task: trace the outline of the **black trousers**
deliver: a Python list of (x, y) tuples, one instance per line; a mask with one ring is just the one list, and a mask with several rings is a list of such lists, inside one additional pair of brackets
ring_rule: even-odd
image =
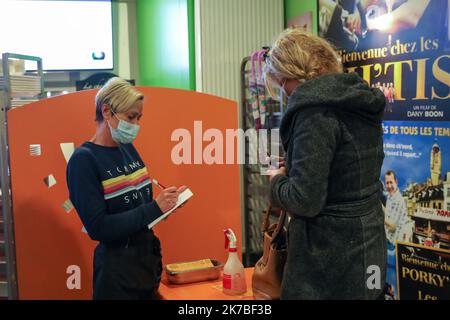
[(154, 236), (139, 244), (126, 242), (120, 245), (111, 245), (100, 243), (96, 248), (94, 254), (93, 299), (96, 300), (156, 300), (162, 271), (162, 260), (160, 244), (157, 238)]

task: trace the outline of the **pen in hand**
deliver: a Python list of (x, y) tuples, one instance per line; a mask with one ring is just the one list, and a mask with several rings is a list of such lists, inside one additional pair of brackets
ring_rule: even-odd
[(166, 212), (175, 206), (178, 200), (179, 193), (176, 191), (178, 191), (176, 187), (171, 187), (167, 188), (160, 184), (156, 179), (152, 179), (152, 182), (156, 185), (161, 189), (161, 191), (157, 198), (155, 200), (162, 212), (164, 213)]
[[(169, 200), (171, 207), (175, 206), (178, 199), (179, 194), (183, 192), (188, 187), (184, 186), (178, 188), (174, 187), (167, 188), (163, 185), (157, 180), (156, 179), (152, 179), (152, 182), (156, 185), (164, 192), (161, 193), (166, 193), (166, 192), (170, 194), (169, 197), (173, 197), (174, 193), (175, 195), (175, 201), (171, 200)], [(184, 204), (180, 206), (180, 208), (184, 206)]]
[(152, 179), (152, 182), (156, 185), (162, 190), (166, 189), (166, 187), (159, 183), (156, 179)]
[[(164, 190), (168, 188), (166, 187), (160, 183), (156, 179), (152, 179), (152, 182), (156, 185), (162, 190)], [(187, 188), (186, 186), (182, 186), (175, 190), (179, 193), (179, 194), (186, 190)], [(174, 187), (169, 187), (172, 188)]]

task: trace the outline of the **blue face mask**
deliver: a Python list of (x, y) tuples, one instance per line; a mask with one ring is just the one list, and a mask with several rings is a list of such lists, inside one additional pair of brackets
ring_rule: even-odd
[(140, 128), (140, 126), (135, 124), (130, 123), (126, 121), (119, 119), (113, 111), (111, 109), (111, 111), (119, 122), (118, 126), (116, 129), (111, 126), (109, 122), (108, 123), (111, 133), (112, 138), (115, 142), (124, 144), (131, 143), (134, 141)]
[(287, 80), (284, 80), (280, 87), (280, 91), (281, 91), (283, 97), (289, 98), (289, 96), (286, 91), (285, 86)]

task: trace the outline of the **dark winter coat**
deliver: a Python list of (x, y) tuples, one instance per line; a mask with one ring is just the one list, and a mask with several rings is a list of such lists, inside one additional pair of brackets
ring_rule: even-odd
[(289, 99), (287, 111), (282, 120), (280, 134), (286, 154), (286, 164), (287, 176), (276, 175), (271, 183), (272, 203), (287, 210), (291, 218), (288, 230), (288, 254), (282, 286), (282, 299), (375, 299), (380, 295), (385, 282), (386, 264), (386, 241), (384, 227), (384, 216), (379, 198), (381, 165), (384, 157), (381, 123), (386, 100), (379, 89), (372, 89), (356, 74), (346, 74), (342, 73), (318, 77), (297, 87)]

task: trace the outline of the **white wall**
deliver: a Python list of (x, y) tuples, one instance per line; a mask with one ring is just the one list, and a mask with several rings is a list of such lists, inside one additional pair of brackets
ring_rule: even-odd
[[(196, 0), (195, 5), (196, 79), (196, 86), (198, 91), (234, 100), (240, 105), (241, 95), (241, 79), (240, 70), (242, 60), (256, 50), (261, 50), (263, 46), (270, 46), (277, 36), (284, 28), (284, 0)], [(247, 231), (244, 224), (244, 202), (248, 200), (241, 191), (242, 238), (245, 239)], [(241, 107), (238, 113), (238, 121), (240, 128), (242, 118)], [(243, 190), (243, 170), (241, 165), (240, 171), (241, 179), (241, 190)], [(243, 251), (250, 245), (243, 242)]]
[(196, 0), (196, 68), (197, 90), (203, 92), (231, 99), (240, 102), (240, 65), (242, 60), (256, 50), (261, 50), (263, 46), (268, 46), (283, 29), (284, 25), (284, 0)]

